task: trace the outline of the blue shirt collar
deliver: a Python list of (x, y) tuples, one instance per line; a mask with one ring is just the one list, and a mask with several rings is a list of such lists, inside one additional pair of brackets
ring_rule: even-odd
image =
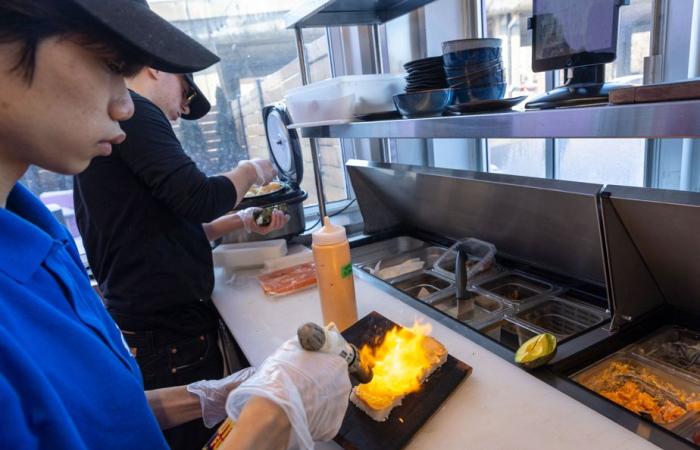
[(22, 283), (30, 279), (34, 272), (38, 269), (49, 253), (54, 241), (66, 242), (70, 237), (65, 229), (55, 219), (47, 208), (31, 193), (23, 186), (17, 183), (8, 196), (6, 208), (0, 208), (0, 271)]

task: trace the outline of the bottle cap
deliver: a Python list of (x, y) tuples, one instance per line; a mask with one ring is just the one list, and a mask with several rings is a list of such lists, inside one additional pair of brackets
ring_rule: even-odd
[(323, 226), (317, 231), (312, 233), (312, 243), (315, 245), (331, 245), (341, 243), (347, 240), (346, 235), (346, 231), (344, 227), (332, 224), (328, 216), (325, 216), (323, 220)]

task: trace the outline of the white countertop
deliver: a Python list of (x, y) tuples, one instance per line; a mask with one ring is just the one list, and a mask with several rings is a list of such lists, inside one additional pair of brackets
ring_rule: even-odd
[[(359, 318), (375, 310), (398, 324), (410, 326), (417, 317), (433, 325), (432, 335), (445, 345), (451, 355), (473, 367), (473, 374), (459, 386), (411, 440), (406, 449), (450, 449), (509, 450), (615, 449), (656, 450), (656, 446), (516, 367), (367, 282), (354, 277)], [(316, 288), (290, 295), (276, 298), (264, 295), (255, 277), (258, 272), (252, 271), (238, 273), (228, 280), (222, 269), (215, 269), (216, 282), (213, 301), (246, 356), (252, 365), (258, 365), (284, 341), (294, 335), (298, 326), (309, 321), (321, 322), (320, 302)], [(316, 446), (323, 449), (340, 448), (334, 442)]]

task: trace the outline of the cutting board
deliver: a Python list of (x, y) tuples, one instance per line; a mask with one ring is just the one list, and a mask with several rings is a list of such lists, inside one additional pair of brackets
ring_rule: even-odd
[(678, 82), (672, 82), (647, 85), (615, 89), (610, 92), (609, 98), (610, 104), (620, 104), (643, 103), (669, 101), (688, 100), (700, 98), (700, 79), (691, 79)]
[[(471, 374), (473, 368), (449, 355), (446, 362), (430, 376), (418, 392), (407, 395), (403, 400), (401, 405), (393, 409), (386, 422), (376, 422), (354, 405), (350, 403), (340, 430), (334, 440), (344, 448), (351, 450), (393, 450), (403, 448), (411, 438), (439, 407), (459, 384)], [(363, 344), (375, 342), (377, 337), (382, 336), (396, 324), (378, 313), (371, 312), (342, 333), (346, 340), (360, 348)], [(351, 377), (354, 386), (358, 382)]]

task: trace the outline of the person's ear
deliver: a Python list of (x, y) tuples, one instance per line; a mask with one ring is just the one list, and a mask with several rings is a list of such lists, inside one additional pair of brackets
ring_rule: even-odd
[(162, 74), (162, 72), (160, 71), (149, 67), (148, 69), (147, 67), (147, 73), (151, 79), (155, 80), (159, 80)]

